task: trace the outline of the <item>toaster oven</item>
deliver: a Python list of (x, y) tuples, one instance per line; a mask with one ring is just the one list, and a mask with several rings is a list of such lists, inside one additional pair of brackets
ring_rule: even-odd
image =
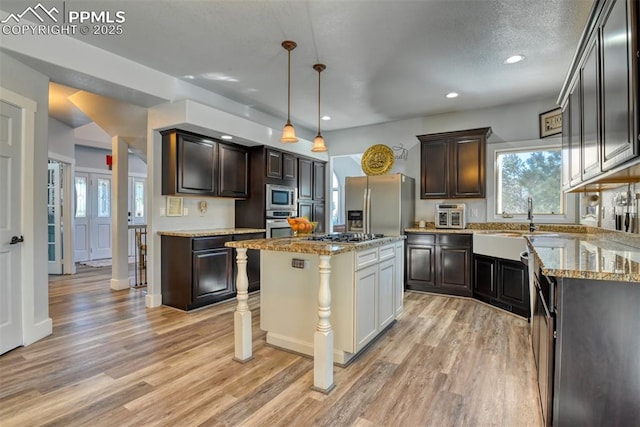
[(436, 228), (464, 229), (466, 227), (465, 208), (465, 204), (436, 204), (436, 215), (435, 222)]

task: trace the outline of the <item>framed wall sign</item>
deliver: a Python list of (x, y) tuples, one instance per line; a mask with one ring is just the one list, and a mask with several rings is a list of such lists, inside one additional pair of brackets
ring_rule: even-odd
[(562, 113), (561, 108), (557, 108), (540, 114), (539, 118), (540, 138), (544, 138), (550, 136), (560, 134), (562, 133)]

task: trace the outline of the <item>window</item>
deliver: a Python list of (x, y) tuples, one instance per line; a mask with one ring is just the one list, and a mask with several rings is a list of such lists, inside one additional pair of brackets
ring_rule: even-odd
[(75, 214), (76, 218), (85, 218), (87, 215), (87, 178), (82, 176), (76, 176), (75, 179), (76, 210)]
[(558, 215), (563, 216), (565, 212), (564, 199), (561, 187), (561, 152), (560, 148), (547, 147), (542, 149), (496, 150), (495, 154), (496, 164), (495, 210), (496, 214), (506, 217), (510, 215), (527, 215), (527, 197), (533, 197), (533, 213), (540, 215)]
[(339, 181), (337, 175), (333, 171), (332, 178), (331, 206), (332, 212), (332, 224), (337, 225), (341, 224), (340, 215), (341, 210), (340, 207), (340, 188)]

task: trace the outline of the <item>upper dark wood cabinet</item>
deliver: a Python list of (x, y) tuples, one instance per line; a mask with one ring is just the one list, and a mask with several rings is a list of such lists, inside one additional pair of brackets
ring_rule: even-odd
[(248, 180), (249, 160), (246, 148), (242, 146), (222, 143), (214, 139), (174, 129), (162, 132), (162, 195), (197, 195), (215, 197), (223, 197), (246, 198), (248, 194)]
[(218, 147), (216, 141), (208, 140), (198, 136), (173, 130), (162, 133), (162, 162), (163, 166), (162, 177), (162, 195), (183, 194), (194, 194), (210, 196), (217, 196), (216, 176), (214, 169), (217, 162), (217, 155)]
[(582, 179), (586, 180), (600, 173), (600, 155), (599, 150), (600, 146), (599, 129), (599, 116), (598, 73), (598, 38), (594, 38), (592, 43), (588, 50), (585, 62), (581, 71), (582, 77), (582, 145), (581, 149), (582, 159)]
[(313, 193), (312, 198), (316, 201), (324, 201), (325, 197), (325, 168), (326, 170), (325, 162), (313, 161)]
[(581, 156), (581, 124), (582, 120), (581, 95), (581, 80), (579, 74), (570, 93), (568, 100), (568, 104), (570, 112), (570, 118), (568, 131), (569, 133), (569, 149), (570, 179), (570, 184), (574, 185), (580, 182), (582, 177)]
[(304, 158), (298, 158), (298, 199), (313, 199), (313, 191), (314, 187), (313, 182), (313, 160)]
[(562, 174), (571, 176), (569, 187), (565, 187), (568, 191), (601, 189), (603, 184), (633, 182), (640, 178), (640, 162), (639, 156), (640, 132), (639, 75), (640, 67), (639, 4), (637, 0), (601, 0), (594, 4), (557, 102), (563, 107), (563, 122), (567, 117), (570, 121), (567, 127), (563, 126), (563, 131), (568, 133), (567, 140), (562, 143), (568, 148), (563, 151), (563, 167), (569, 167), (569, 171)]
[(290, 180), (295, 181), (297, 177), (297, 160), (295, 156), (291, 154), (287, 153), (282, 153), (282, 180)]
[(266, 150), (266, 177), (287, 181), (295, 181), (297, 176), (296, 172), (297, 170), (297, 160), (295, 155), (274, 149), (268, 148)]
[(249, 156), (247, 150), (242, 147), (225, 144), (219, 144), (218, 157), (219, 155), (219, 167), (218, 171), (219, 191), (219, 196), (245, 198), (248, 196), (248, 184)]
[[(637, 155), (638, 151), (634, 136), (634, 96), (632, 90), (634, 79), (631, 71), (635, 69), (637, 79), (638, 67), (633, 65), (632, 43), (631, 39), (619, 35), (631, 34), (633, 26), (628, 17), (634, 16), (629, 8), (633, 6), (637, 7), (637, 2), (630, 4), (623, 0), (613, 1), (610, 8), (605, 12), (601, 29), (601, 88), (603, 94), (602, 101), (602, 169), (606, 171)], [(636, 44), (635, 51), (640, 48)], [(636, 25), (636, 35), (638, 30)]]
[(421, 143), (421, 199), (444, 198), (485, 198), (486, 182), (486, 142), (491, 133), (491, 128), (480, 128), (468, 130), (422, 135), (417, 136)]
[(569, 133), (570, 115), (570, 105), (568, 102), (562, 109), (562, 165), (561, 184), (563, 190), (569, 188), (571, 181), (571, 170), (570, 166), (571, 144)]
[(282, 152), (276, 150), (270, 149), (266, 149), (266, 176), (271, 178), (282, 179), (283, 164), (282, 161)]
[(325, 206), (324, 202), (325, 196), (325, 175), (326, 163), (322, 161), (318, 161), (307, 158), (300, 157), (298, 160), (298, 216), (307, 216), (310, 220), (319, 222), (315, 232), (320, 233), (325, 232)]

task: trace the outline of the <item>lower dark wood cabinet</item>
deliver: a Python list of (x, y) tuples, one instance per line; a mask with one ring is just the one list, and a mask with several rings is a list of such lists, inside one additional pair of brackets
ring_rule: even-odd
[(413, 290), (440, 293), (463, 296), (472, 296), (471, 282), (472, 240), (472, 235), (449, 233), (409, 233), (406, 239), (406, 289)]
[(474, 265), (473, 296), (477, 299), (527, 318), (530, 318), (530, 292), (527, 266), (520, 262), (474, 254)]
[[(232, 248), (224, 247), (225, 243), (234, 240), (241, 240), (264, 237), (264, 233), (252, 233), (221, 236), (199, 237), (186, 237), (162, 235), (161, 240), (161, 258), (162, 304), (185, 310), (190, 310), (232, 298), (236, 296), (236, 282), (237, 272), (235, 252)], [(248, 250), (247, 272), (249, 277), (249, 292), (258, 290), (260, 285), (260, 258), (259, 251)]]

